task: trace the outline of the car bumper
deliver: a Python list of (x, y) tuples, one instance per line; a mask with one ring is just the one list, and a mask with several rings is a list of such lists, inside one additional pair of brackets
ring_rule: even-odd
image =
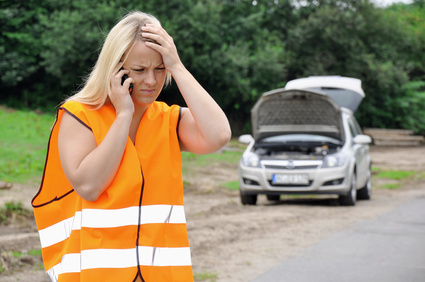
[[(239, 186), (242, 193), (247, 194), (337, 194), (341, 195), (345, 194), (349, 191), (351, 184), (352, 169), (349, 164), (341, 167), (331, 168), (299, 169), (287, 169), (289, 170), (257, 168), (248, 167), (241, 164), (239, 166)], [(295, 175), (304, 174), (308, 175), (309, 183), (301, 185), (289, 184), (282, 185), (284, 184), (277, 185), (272, 183), (273, 174), (282, 174)]]

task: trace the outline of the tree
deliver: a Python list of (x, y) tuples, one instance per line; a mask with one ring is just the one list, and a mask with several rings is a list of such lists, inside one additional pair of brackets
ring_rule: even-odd
[(403, 32), (402, 37), (399, 41), (409, 41), (409, 48), (402, 53), (404, 57), (403, 59), (409, 62), (408, 71), (410, 80), (425, 80), (425, 21), (423, 20), (425, 17), (425, 0), (417, 0), (411, 5), (394, 4), (384, 10), (386, 21), (395, 22), (402, 28)]
[[(15, 106), (51, 108), (78, 89), (95, 63), (104, 38), (112, 26), (128, 11), (125, 7), (150, 13), (158, 17), (162, 24), (174, 39), (183, 63), (218, 102), (229, 117), (234, 134), (249, 132), (250, 110), (263, 92), (283, 86), (290, 79), (312, 75), (336, 74), (360, 78), (367, 95), (356, 115), (362, 125), (377, 127), (400, 127), (411, 123), (404, 120), (405, 108), (400, 102), (404, 96), (412, 97), (408, 89), (409, 81), (425, 81), (425, 28), (424, 24), (425, 10), (422, 0), (417, 0), (411, 5), (393, 5), (387, 8), (377, 8), (368, 0), (269, 0), (263, 1), (241, 0), (148, 0), (136, 2), (127, 0), (70, 1), (64, 0), (16, 0), (0, 2), (0, 22), (2, 26), (0, 41), (0, 102)], [(185, 105), (173, 83), (159, 96), (164, 102)]]
[(18, 106), (23, 102), (25, 106), (32, 106), (33, 102), (39, 98), (32, 94), (38, 90), (42, 85), (44, 74), (42, 66), (40, 64), (41, 59), (40, 54), (42, 49), (41, 38), (42, 29), (39, 24), (38, 15), (48, 13), (50, 7), (39, 1), (33, 0), (24, 1), (1, 2), (0, 15), (0, 23), (2, 27), (0, 34), (0, 79), (1, 83), (0, 90), (2, 94), (0, 99), (7, 100), (11, 105)]
[(425, 98), (425, 81), (412, 81), (404, 84), (402, 88), (403, 96), (399, 96), (395, 102), (399, 104), (401, 113), (397, 118), (397, 122), (399, 123), (401, 128), (405, 128), (413, 130), (416, 134), (425, 135), (425, 116), (424, 112)]
[[(405, 55), (411, 46), (409, 40), (399, 40), (405, 35), (402, 28), (394, 21), (388, 22), (381, 9), (377, 9), (367, 1), (361, 1), (354, 5), (352, 1), (347, 1), (347, 6), (335, 5), (327, 5), (319, 7), (307, 19), (300, 21), (296, 27), (291, 30), (288, 41), (288, 50), (290, 54), (290, 61), (288, 67), (288, 79), (313, 75), (340, 75), (354, 77), (361, 79), (366, 93), (366, 98), (358, 110), (357, 117), (363, 126), (382, 127), (399, 127), (395, 117), (400, 112), (398, 106), (394, 101), (401, 93), (401, 86), (408, 81), (408, 67), (410, 63)], [(335, 1), (340, 4), (345, 1)]]

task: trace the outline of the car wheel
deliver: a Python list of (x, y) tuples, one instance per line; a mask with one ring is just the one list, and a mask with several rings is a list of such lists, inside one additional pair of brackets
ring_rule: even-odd
[(339, 197), (339, 201), (340, 205), (347, 206), (353, 206), (356, 204), (357, 192), (356, 188), (357, 182), (356, 175), (355, 171), (352, 176), (351, 185), (350, 189), (346, 195), (340, 195)]
[(365, 200), (369, 200), (371, 198), (372, 188), (371, 177), (371, 173), (369, 169), (368, 173), (368, 177), (365, 186), (360, 189), (357, 193), (357, 199)]
[(266, 195), (268, 201), (279, 201), (280, 199), (280, 195)]
[(241, 192), (240, 193), (241, 203), (244, 205), (256, 205), (257, 199), (257, 194), (245, 194)]

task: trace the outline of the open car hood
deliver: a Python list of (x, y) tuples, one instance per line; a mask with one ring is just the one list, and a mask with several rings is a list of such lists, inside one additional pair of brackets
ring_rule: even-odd
[(251, 110), (253, 136), (257, 141), (267, 137), (285, 134), (305, 133), (310, 134), (317, 134), (334, 138), (344, 141), (342, 118), (340, 106), (333, 101), (334, 100), (325, 94), (313, 91), (301, 90), (289, 90), (282, 88), (264, 93)]
[(338, 105), (350, 109), (354, 114), (365, 96), (365, 94), (361, 86), (361, 80), (354, 78), (338, 76), (312, 76), (309, 77), (297, 79), (287, 82), (285, 89), (299, 89), (319, 91), (325, 93), (333, 99)]

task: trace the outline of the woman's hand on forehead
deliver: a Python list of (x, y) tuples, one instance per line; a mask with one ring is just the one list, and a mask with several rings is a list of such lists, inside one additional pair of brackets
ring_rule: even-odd
[(174, 68), (182, 64), (181, 63), (173, 38), (161, 27), (151, 24), (147, 24), (141, 28), (142, 30), (142, 36), (148, 39), (155, 41), (156, 43), (148, 41), (145, 42), (146, 46), (147, 46), (158, 52), (162, 55), (163, 61), (166, 69), (172, 73)]

